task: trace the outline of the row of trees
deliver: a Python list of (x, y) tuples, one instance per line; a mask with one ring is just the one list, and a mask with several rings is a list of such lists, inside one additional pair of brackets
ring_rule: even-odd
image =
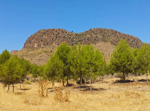
[(87, 79), (91, 79), (95, 78), (101, 74), (104, 74), (105, 72), (106, 67), (106, 63), (102, 55), (99, 50), (94, 50), (93, 46), (91, 45), (79, 45), (81, 44), (71, 47), (66, 44), (67, 43), (62, 43), (58, 48), (54, 55), (52, 55), (48, 62), (43, 68), (44, 75), (52, 81), (55, 81), (62, 80), (63, 85), (64, 85), (64, 81), (67, 81), (67, 86), (68, 84), (68, 80), (71, 78), (77, 80), (79, 77), (80, 79), (80, 84), (82, 84), (82, 80), (83, 78)]
[(14, 84), (19, 82), (25, 78), (27, 74), (32, 73), (34, 77), (41, 76), (48, 79), (53, 82), (58, 81), (62, 81), (63, 86), (66, 80), (69, 85), (68, 80), (71, 79), (80, 80), (80, 84), (82, 84), (82, 80), (91, 80), (104, 75), (107, 74), (122, 73), (123, 76), (122, 79), (125, 80), (126, 75), (130, 73), (131, 74), (144, 74), (146, 73), (148, 78), (148, 73), (150, 69), (150, 46), (144, 43), (140, 49), (135, 49), (131, 48), (125, 40), (121, 40), (118, 44), (111, 57), (110, 61), (107, 64), (103, 56), (99, 50), (94, 50), (94, 49), (92, 45), (83, 45), (79, 44), (72, 47), (68, 46), (65, 42), (60, 45), (57, 49), (56, 51), (50, 58), (46, 64), (42, 66), (38, 66), (33, 64), (23, 59), (21, 59), (15, 56), (11, 56), (7, 50), (3, 51), (3, 52), (0, 56), (0, 78), (2, 82), (6, 85), (8, 85), (8, 91), (10, 85), (13, 85), (13, 91), (14, 89)]
[(82, 84), (82, 80), (84, 77), (84, 80), (90, 79), (90, 80), (104, 75), (107, 74), (122, 73), (122, 78), (124, 82), (126, 79), (126, 75), (131, 74), (136, 74), (134, 75), (142, 74), (146, 74), (147, 76), (147, 82), (148, 80), (148, 75), (150, 68), (150, 46), (147, 44), (143, 44), (141, 48), (139, 49), (134, 49), (130, 47), (128, 43), (124, 40), (121, 40), (118, 44), (112, 55), (108, 64), (106, 63), (104, 58), (99, 50), (94, 50), (93, 46), (91, 45), (81, 45), (79, 44), (75, 46), (71, 47), (69, 47), (66, 43), (62, 43), (58, 48), (54, 55), (49, 59), (48, 63), (44, 66), (45, 68), (43, 69), (44, 73), (43, 74), (48, 78), (53, 81), (62, 79), (64, 86), (64, 80), (66, 80), (68, 85), (68, 79), (72, 78), (78, 80), (76, 79), (80, 78), (80, 84)]
[(122, 73), (123, 75), (123, 80), (125, 80), (126, 75), (129, 74), (129, 73), (138, 75), (139, 74), (145, 74), (146, 72), (147, 78), (147, 82), (148, 80), (148, 75), (150, 68), (150, 47), (149, 45), (144, 43), (140, 49), (135, 49), (131, 48), (125, 40), (121, 40), (118, 44), (116, 49), (113, 53), (112, 55), (109, 63), (108, 66), (110, 73)]

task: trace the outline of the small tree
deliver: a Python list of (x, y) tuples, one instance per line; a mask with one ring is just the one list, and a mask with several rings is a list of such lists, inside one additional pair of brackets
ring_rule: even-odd
[(8, 90), (6, 91), (10, 91), (9, 90), (10, 85), (13, 85), (13, 93), (14, 91), (14, 84), (19, 82), (22, 76), (22, 74), (25, 74), (25, 71), (21, 64), (20, 59), (19, 59), (16, 57), (12, 56), (11, 58), (10, 56), (10, 59), (6, 61), (3, 65), (0, 66), (0, 76), (3, 83), (8, 86)]
[(121, 40), (118, 44), (116, 49), (113, 53), (111, 58), (110, 63), (113, 68), (112, 69), (116, 72), (122, 72), (123, 74), (123, 80), (125, 81), (126, 74), (127, 74), (131, 72), (132, 72), (132, 68), (131, 68), (132, 66), (133, 56), (131, 47), (129, 46), (125, 40)]
[(49, 60), (47, 64), (45, 65), (44, 69), (45, 77), (46, 77), (53, 82), (56, 81), (62, 80), (61, 79), (63, 75), (63, 68), (64, 64), (63, 63), (59, 58), (57, 55), (52, 55)]

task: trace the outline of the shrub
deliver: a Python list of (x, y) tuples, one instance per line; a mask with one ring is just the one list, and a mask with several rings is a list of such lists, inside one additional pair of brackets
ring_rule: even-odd
[(55, 93), (54, 98), (56, 101), (63, 102), (69, 102), (70, 92), (71, 91), (67, 88), (66, 87), (64, 91), (63, 92), (61, 88), (55, 88)]
[(43, 80), (39, 82), (39, 93), (41, 97), (48, 97), (48, 88), (49, 82), (46, 78), (46, 80)]

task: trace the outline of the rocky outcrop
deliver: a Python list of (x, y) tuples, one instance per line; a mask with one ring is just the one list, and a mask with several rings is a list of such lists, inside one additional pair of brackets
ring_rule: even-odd
[(130, 46), (134, 48), (138, 48), (141, 47), (142, 43), (143, 42), (136, 37), (130, 35), (124, 34), (114, 30), (109, 29), (97, 28), (95, 29), (91, 29), (85, 32), (81, 33), (75, 33), (69, 32), (65, 30), (61, 29), (47, 29), (41, 30), (34, 34), (30, 36), (27, 40), (24, 45), (24, 48), (31, 48), (33, 49), (47, 47), (51, 46), (53, 44), (59, 45), (64, 41), (70, 45), (72, 45), (71, 46), (79, 43), (80, 42), (82, 44), (96, 44), (100, 42), (109, 42), (113, 45), (117, 45), (117, 44), (121, 39), (125, 39), (130, 45)]

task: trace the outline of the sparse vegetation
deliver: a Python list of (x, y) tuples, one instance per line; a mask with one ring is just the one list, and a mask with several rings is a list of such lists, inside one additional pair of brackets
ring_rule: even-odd
[[(86, 91), (81, 91), (78, 89), (73, 88), (75, 87), (70, 87), (70, 91), (71, 91), (69, 98), (69, 102), (60, 102), (54, 99), (55, 95), (55, 92), (51, 91), (49, 91), (49, 96), (46, 98), (41, 98), (38, 93), (39, 88), (38, 84), (34, 83), (31, 84), (33, 85), (26, 85), (25, 88), (30, 90), (19, 90), (19, 85), (15, 85), (16, 89), (16, 93), (19, 92), (26, 92), (21, 95), (10, 93), (12, 92), (6, 93), (7, 92), (3, 88), (2, 84), (0, 84), (0, 110), (3, 111), (18, 111), (22, 110), (27, 111), (36, 111), (40, 110), (49, 111), (61, 110), (66, 111), (92, 111), (90, 110), (97, 111), (110, 111), (108, 110), (114, 111), (118, 110), (125, 111), (149, 111), (150, 107), (149, 105), (150, 101), (149, 99), (150, 97), (150, 88), (148, 84), (144, 83), (137, 82), (131, 83), (123, 83), (125, 84), (118, 83), (114, 83), (112, 82), (118, 80), (118, 78), (113, 78), (111, 79), (107, 79), (103, 80), (105, 81), (104, 83), (98, 82), (92, 84), (93, 89), (98, 89), (100, 90)], [(137, 77), (134, 77), (134, 79), (138, 79), (139, 80), (143, 78), (146, 79), (145, 76), (141, 76)], [(56, 84), (57, 88), (62, 86), (59, 86), (57, 82)], [(62, 93), (66, 91), (61, 89)]]

